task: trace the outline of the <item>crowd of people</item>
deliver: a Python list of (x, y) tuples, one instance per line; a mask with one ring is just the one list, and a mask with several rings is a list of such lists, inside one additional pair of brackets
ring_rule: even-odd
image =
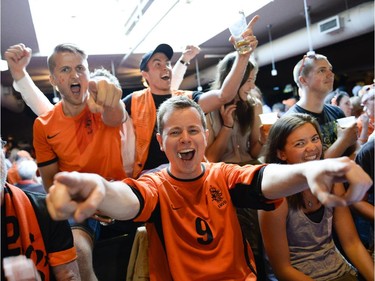
[[(37, 116), (33, 128), (33, 145), (35, 158), (25, 150), (16, 151), (13, 160), (8, 163), (3, 149), (2, 160), (2, 256), (2, 274), (11, 280), (28, 266), (31, 280), (98, 280), (93, 264), (93, 250), (97, 241), (128, 233), (134, 234), (139, 226), (146, 226), (149, 243), (147, 251), (150, 280), (358, 280), (374, 278), (373, 237), (374, 191), (373, 185), (374, 115), (374, 85), (365, 86), (358, 92), (363, 108), (355, 122), (343, 129), (336, 120), (353, 115), (349, 95), (340, 91), (333, 92), (334, 74), (328, 58), (320, 54), (306, 55), (296, 64), (293, 73), (300, 97), (293, 99), (268, 132), (258, 116), (266, 109), (260, 90), (255, 86), (258, 67), (252, 55), (258, 44), (253, 28), (258, 19), (256, 15), (249, 23), (242, 36), (250, 47), (247, 53), (231, 52), (218, 64), (216, 79), (207, 92), (180, 90), (180, 85), (189, 62), (200, 52), (197, 46), (188, 46), (172, 69), (173, 48), (163, 43), (146, 53), (140, 61), (140, 71), (147, 87), (123, 97), (118, 79), (105, 69), (97, 69), (90, 73), (87, 54), (74, 44), (58, 44), (47, 60), (51, 85), (60, 93), (62, 100), (53, 106), (35, 84), (25, 70), (31, 59), (32, 50), (23, 44), (11, 46), (4, 54), (14, 81), (14, 87)], [(16, 260), (9, 257), (23, 257)]]

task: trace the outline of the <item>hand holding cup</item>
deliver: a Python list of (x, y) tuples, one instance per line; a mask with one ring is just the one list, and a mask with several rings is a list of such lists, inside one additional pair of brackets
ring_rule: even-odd
[(269, 137), (268, 136), (269, 131), (273, 124), (277, 121), (279, 117), (277, 112), (271, 112), (269, 113), (259, 114), (259, 117), (261, 121), (261, 129), (265, 135), (265, 136)]
[(257, 39), (253, 34), (253, 27), (259, 18), (259, 16), (255, 15), (247, 25), (246, 21), (246, 17), (243, 11), (239, 11), (235, 18), (233, 24), (229, 28), (231, 34), (230, 41), (234, 46), (235, 48), (241, 55), (251, 53), (256, 47), (258, 43)]

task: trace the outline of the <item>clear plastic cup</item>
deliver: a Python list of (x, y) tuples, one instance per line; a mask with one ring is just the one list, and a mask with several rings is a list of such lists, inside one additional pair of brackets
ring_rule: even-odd
[(355, 116), (351, 116), (347, 117), (338, 119), (337, 120), (338, 125), (342, 128), (347, 128), (353, 125), (356, 121), (356, 120)]
[(269, 113), (259, 114), (259, 115), (263, 129), (266, 135), (268, 135), (268, 133), (273, 124), (277, 121), (279, 117), (277, 112), (271, 112)]
[(234, 37), (236, 50), (241, 54), (243, 54), (247, 53), (251, 51), (251, 46), (249, 45), (249, 41), (244, 40), (244, 39), (241, 35), (246, 29), (247, 28), (247, 24), (246, 17), (243, 11), (239, 11), (235, 16), (234, 21), (233, 19), (233, 24), (230, 25), (229, 28), (231, 35)]
[(260, 119), (262, 124), (265, 125), (273, 125), (278, 119), (278, 113), (276, 112), (271, 112), (269, 113), (259, 114)]

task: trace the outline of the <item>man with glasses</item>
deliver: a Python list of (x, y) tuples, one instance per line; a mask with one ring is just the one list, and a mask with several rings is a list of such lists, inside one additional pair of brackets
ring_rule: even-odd
[(336, 120), (346, 116), (339, 107), (327, 104), (324, 101), (327, 95), (333, 90), (334, 74), (332, 70), (332, 66), (326, 56), (312, 52), (308, 52), (295, 66), (293, 72), (294, 80), (299, 89), (300, 100), (287, 111), (285, 115), (293, 113), (306, 113), (315, 117), (319, 122), (323, 137), (324, 158), (332, 158), (350, 154), (355, 150), (357, 141), (357, 128), (356, 124), (344, 129), (337, 126)]

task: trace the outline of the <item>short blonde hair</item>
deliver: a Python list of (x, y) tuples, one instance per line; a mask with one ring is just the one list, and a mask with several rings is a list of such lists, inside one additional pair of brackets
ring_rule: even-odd
[(293, 70), (293, 76), (294, 80), (298, 87), (302, 87), (299, 81), (299, 77), (301, 76), (305, 77), (310, 73), (314, 66), (316, 60), (324, 60), (328, 61), (327, 57), (323, 55), (319, 54), (316, 54), (312, 55), (304, 55), (304, 56), (295, 66)]

